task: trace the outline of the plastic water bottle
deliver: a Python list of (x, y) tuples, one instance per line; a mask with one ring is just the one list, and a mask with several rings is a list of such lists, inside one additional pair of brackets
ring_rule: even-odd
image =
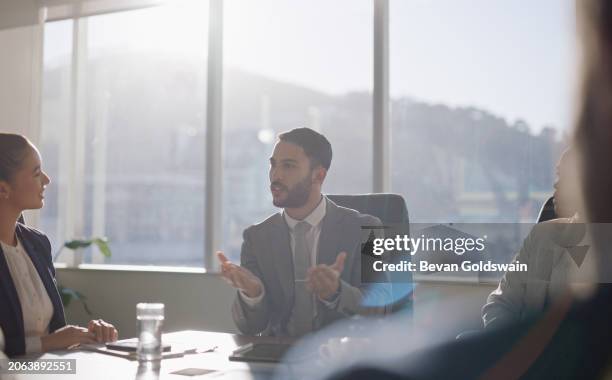
[(137, 306), (137, 320), (139, 336), (137, 352), (139, 362), (157, 361), (161, 360), (162, 354), (162, 342), (161, 337), (164, 318), (164, 304), (158, 303), (139, 303)]

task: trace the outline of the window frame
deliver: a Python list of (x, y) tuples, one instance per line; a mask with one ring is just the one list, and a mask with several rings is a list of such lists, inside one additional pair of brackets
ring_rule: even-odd
[[(41, 7), (37, 34), (38, 42), (33, 64), (40, 69), (36, 74), (40, 80), (32, 80), (33, 99), (38, 99), (38, 103), (32, 109), (32, 125), (30, 134), (37, 143), (42, 127), (41, 113), (44, 46), (44, 23), (72, 18), (73, 26), (72, 38), (70, 124), (68, 128), (68, 140), (61, 149), (66, 150), (65, 156), (71, 158), (60, 165), (61, 171), (65, 173), (68, 192), (60, 195), (58, 208), (59, 238), (61, 242), (82, 235), (84, 224), (84, 184), (82, 180), (84, 172), (84, 150), (86, 106), (83, 94), (86, 90), (87, 17), (101, 14), (123, 12), (163, 5), (164, 1), (157, 0), (125, 1), (110, 1), (106, 7), (99, 8), (89, 13), (85, 11), (87, 0), (72, 1), (70, 12), (66, 12), (66, 4), (45, 1)], [(390, 146), (389, 121), (390, 116), (389, 95), (389, 0), (371, 0), (373, 9), (373, 66), (372, 173), (372, 192), (387, 192), (390, 188)], [(223, 80), (223, 0), (209, 0), (209, 5), (206, 98), (206, 156), (205, 178), (223, 178), (222, 144)], [(218, 221), (222, 219), (222, 180), (210, 180), (205, 183), (205, 204), (203, 217), (205, 221), (203, 260), (205, 268), (171, 267), (191, 272), (195, 270), (209, 272), (218, 271), (218, 266), (213, 253), (221, 247), (223, 227)], [(98, 264), (102, 268), (121, 268), (119, 264), (104, 264), (103, 256), (95, 249), (92, 255), (92, 264), (84, 264), (81, 252), (65, 252), (59, 267), (90, 269)], [(103, 227), (104, 213), (94, 213), (94, 225)], [(37, 211), (28, 219), (37, 227), (39, 217)], [(158, 266), (143, 266), (141, 270), (149, 270)], [(129, 265), (130, 271), (140, 266)], [(105, 233), (97, 228), (95, 234)], [(160, 266), (161, 271), (169, 266)]]

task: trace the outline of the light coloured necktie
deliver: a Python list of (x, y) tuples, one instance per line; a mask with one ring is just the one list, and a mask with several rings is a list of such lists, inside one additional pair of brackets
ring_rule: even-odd
[(296, 224), (293, 231), (295, 244), (294, 251), (294, 269), (295, 273), (294, 302), (292, 317), (290, 325), (291, 335), (300, 336), (312, 331), (313, 323), (313, 296), (311, 292), (306, 289), (306, 282), (307, 272), (311, 265), (311, 249), (307, 243), (306, 234), (310, 231), (311, 227), (308, 223), (303, 221)]

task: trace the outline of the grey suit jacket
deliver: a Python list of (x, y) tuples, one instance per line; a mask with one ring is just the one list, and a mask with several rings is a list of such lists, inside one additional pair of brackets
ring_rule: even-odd
[(527, 264), (529, 269), (525, 272), (507, 272), (501, 280), (498, 287), (488, 296), (487, 301), (482, 310), (483, 323), (486, 328), (523, 320), (542, 312), (555, 299), (566, 292), (569, 286), (569, 273), (579, 268), (568, 254), (566, 246), (562, 241), (568, 237), (563, 236), (572, 220), (568, 218), (559, 218), (535, 225), (525, 240), (519, 252), (514, 259)]
[[(287, 334), (287, 324), (293, 307), (294, 293), (294, 270), (290, 239), (289, 228), (280, 212), (259, 223), (244, 230), (241, 254), (241, 265), (249, 270), (262, 281), (265, 288), (265, 296), (257, 306), (249, 307), (237, 293), (232, 308), (232, 315), (237, 326), (242, 333), (254, 335), (258, 334), (282, 336)], [(391, 297), (389, 285), (373, 284), (361, 284), (361, 260), (362, 226), (381, 225), (380, 220), (370, 215), (361, 214), (354, 210), (338, 206), (326, 197), (327, 206), (326, 214), (322, 221), (317, 260), (318, 264), (333, 264), (338, 254), (344, 250), (348, 254), (342, 274), (339, 301), (333, 310), (319, 301), (317, 318), (314, 323), (316, 329), (339, 319), (356, 314), (378, 314), (387, 312)], [(380, 307), (363, 307), (362, 302), (366, 296), (369, 304), (380, 305)]]

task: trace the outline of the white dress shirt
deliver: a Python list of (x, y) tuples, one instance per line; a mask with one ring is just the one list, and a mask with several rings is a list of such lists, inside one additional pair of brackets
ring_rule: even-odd
[[(319, 239), (321, 231), (321, 223), (326, 214), (326, 206), (327, 200), (325, 196), (321, 196), (321, 200), (317, 206), (308, 216), (301, 220), (310, 224), (311, 228), (306, 234), (306, 241), (309, 247), (311, 247), (311, 258), (310, 262), (314, 265), (317, 263)], [(290, 235), (290, 243), (292, 254), (293, 256), (295, 253), (295, 239), (293, 231), (296, 224), (301, 221), (290, 217), (283, 209), (283, 216), (289, 227)], [(265, 287), (262, 292), (258, 297), (248, 297), (243, 291), (239, 291), (240, 296), (245, 303), (250, 307), (254, 307), (261, 302), (265, 295)], [(337, 303), (338, 299), (330, 301), (321, 300), (326, 306), (334, 308)], [(304, 279), (294, 279), (297, 280), (306, 280)]]
[(40, 337), (48, 333), (48, 326), (53, 314), (53, 306), (40, 277), (30, 258), (22, 245), (18, 237), (16, 247), (0, 242), (12, 279), (18, 295), (22, 311), (26, 341), (26, 353), (41, 352), (41, 341)]

